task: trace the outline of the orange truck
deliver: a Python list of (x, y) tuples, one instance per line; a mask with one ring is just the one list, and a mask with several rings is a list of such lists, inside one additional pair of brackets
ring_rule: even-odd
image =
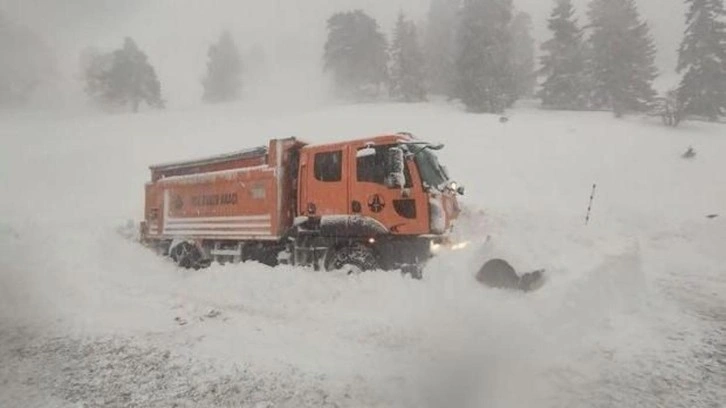
[(432, 249), (445, 242), (460, 211), (457, 197), (465, 191), (450, 178), (445, 167), (440, 164), (435, 152), (444, 146), (423, 142), (406, 132), (337, 143), (312, 145), (293, 138), (271, 140), (267, 146), (201, 159), (151, 166), (151, 181), (145, 185), (145, 216), (141, 226), (142, 242), (169, 256), (182, 267), (199, 268), (216, 261), (220, 263), (256, 261), (270, 265), (289, 264), (354, 273), (374, 269), (401, 270), (420, 278), (422, 266), (432, 255)]

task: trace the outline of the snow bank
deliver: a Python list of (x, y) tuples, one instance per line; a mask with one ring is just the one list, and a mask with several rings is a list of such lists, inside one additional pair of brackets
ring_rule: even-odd
[[(675, 131), (639, 117), (618, 121), (605, 114), (515, 110), (506, 125), (489, 115), (468, 115), (450, 106), (433, 103), (416, 105), (358, 105), (279, 115), (241, 111), (233, 105), (218, 110), (172, 111), (157, 114), (47, 118), (31, 115), (3, 118), (0, 196), (0, 332), (23, 326), (63, 338), (124, 338), (142, 349), (166, 349), (193, 360), (207, 382), (235, 367), (244, 367), (256, 376), (280, 372), (283, 384), (313, 382), (335, 396), (338, 406), (558, 406), (655, 405), (687, 406), (697, 391), (709, 401), (722, 401), (724, 376), (715, 373), (722, 340), (726, 283), (722, 245), (726, 238), (723, 218), (706, 219), (707, 214), (726, 214), (726, 184), (719, 182), (726, 145), (721, 126), (688, 123)], [(268, 138), (294, 135), (315, 143), (404, 130), (448, 145), (439, 155), (454, 177), (467, 187), (467, 216), (457, 228), (458, 238), (470, 244), (460, 251), (444, 252), (428, 265), (423, 282), (380, 271), (354, 277), (283, 267), (273, 269), (257, 264), (212, 267), (203, 271), (183, 271), (118, 233), (117, 226), (140, 217), (148, 164), (235, 150), (265, 143)], [(504, 256), (520, 271), (547, 268), (547, 285), (528, 296), (476, 286), (472, 278), (483, 259)], [(593, 182), (598, 185), (591, 222), (585, 226), (585, 214)], [(697, 151), (696, 160), (684, 161), (678, 156), (691, 144)]]

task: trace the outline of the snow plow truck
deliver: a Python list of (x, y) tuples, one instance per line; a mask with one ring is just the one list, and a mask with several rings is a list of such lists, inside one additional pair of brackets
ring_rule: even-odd
[[(327, 271), (339, 270), (351, 274), (374, 270), (398, 270), (421, 279), (424, 264), (433, 256), (433, 248), (449, 244), (449, 237), (460, 211), (457, 196), (464, 194), (464, 189), (451, 179), (445, 166), (440, 164), (436, 154), (443, 146), (423, 141), (406, 132), (336, 143), (312, 145), (295, 138), (269, 140), (269, 145), (212, 157), (150, 166), (151, 180), (145, 187), (145, 216), (140, 228), (142, 242), (167, 256), (183, 268), (202, 268), (213, 262), (222, 263), (256, 261), (272, 266), (283, 264), (304, 266)], [(488, 274), (503, 275), (505, 280), (523, 280), (498, 262)]]

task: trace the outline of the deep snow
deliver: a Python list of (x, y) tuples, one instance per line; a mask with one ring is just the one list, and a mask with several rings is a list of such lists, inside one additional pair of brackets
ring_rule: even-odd
[[(614, 119), (607, 113), (548, 112), (524, 108), (514, 110), (504, 125), (495, 116), (467, 114), (450, 105), (433, 103), (413, 105), (383, 104), (300, 109), (236, 105), (132, 115), (26, 113), (0, 116), (0, 325), (0, 406), (154, 405), (327, 406), (493, 407), (568, 406), (721, 407), (726, 399), (726, 184), (726, 127), (694, 122), (672, 130), (649, 118)], [(139, 220), (149, 164), (222, 153), (265, 144), (268, 138), (294, 136), (313, 142), (348, 139), (404, 130), (448, 145), (439, 155), (454, 177), (468, 188), (464, 203), (468, 212), (457, 233), (471, 244), (456, 253), (444, 253), (430, 264), (421, 283), (382, 271), (352, 278), (285, 267), (272, 269), (251, 263), (184, 272), (125, 237), (127, 220)], [(548, 268), (548, 282), (540, 291), (525, 295), (477, 287), (471, 275), (488, 256), (505, 256), (519, 269)], [(593, 183), (597, 185), (591, 222), (585, 226), (585, 213)], [(679, 157), (691, 145), (698, 155), (690, 161)]]

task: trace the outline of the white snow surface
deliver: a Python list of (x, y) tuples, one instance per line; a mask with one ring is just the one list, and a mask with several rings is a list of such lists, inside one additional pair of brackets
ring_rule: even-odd
[[(456, 107), (437, 102), (411, 105), (390, 104), (335, 106), (271, 113), (243, 105), (124, 115), (13, 113), (0, 118), (0, 407), (151, 406), (350, 407), (724, 407), (726, 391), (726, 126), (688, 122), (678, 129), (665, 128), (655, 119), (633, 117), (618, 121), (605, 113), (550, 112), (519, 107), (503, 125), (496, 116), (466, 114)], [(126, 220), (140, 220), (149, 164), (222, 153), (263, 144), (270, 138), (294, 136), (314, 142), (350, 139), (407, 130), (421, 138), (446, 142), (439, 158), (467, 191), (457, 237), (471, 244), (459, 252), (444, 252), (427, 266), (423, 282), (380, 271), (352, 277), (288, 267), (270, 268), (255, 264), (216, 266), (200, 271), (184, 271), (130, 239)], [(483, 261), (493, 256), (507, 258), (519, 271), (547, 268), (547, 282), (540, 290), (525, 295), (478, 286), (472, 277)], [(590, 223), (585, 226), (585, 215), (593, 183), (597, 185)], [(691, 145), (698, 155), (690, 161), (679, 156)]]

